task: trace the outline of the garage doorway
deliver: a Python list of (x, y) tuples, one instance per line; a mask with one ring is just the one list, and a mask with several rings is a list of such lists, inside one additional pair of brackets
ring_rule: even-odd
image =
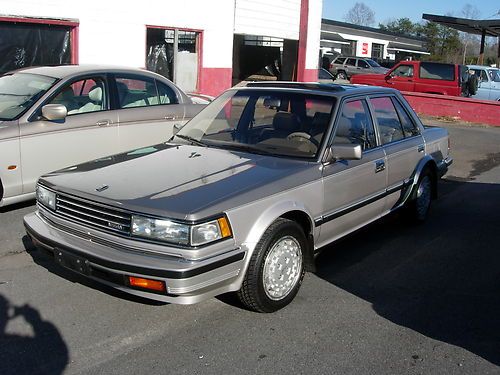
[(164, 76), (174, 82), (182, 89), (187, 92), (196, 92), (198, 88), (200, 61), (200, 49), (201, 31), (172, 28), (148, 27), (147, 34), (146, 68)]
[(235, 34), (233, 42), (233, 86), (242, 81), (250, 80), (254, 81), (271, 80), (293, 81), (297, 79), (298, 41), (271, 37), (250, 35)]

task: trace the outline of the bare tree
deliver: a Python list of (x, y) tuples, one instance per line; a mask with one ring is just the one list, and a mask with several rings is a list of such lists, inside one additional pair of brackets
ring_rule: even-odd
[[(461, 31), (460, 36), (463, 46), (463, 54), (462, 63), (465, 64), (467, 54), (475, 54), (479, 52), (479, 46), (480, 44), (478, 36), (462, 32)], [(478, 8), (474, 5), (468, 3), (462, 8), (461, 15), (462, 17), (468, 19), (478, 19), (481, 14)]]
[(361, 2), (356, 2), (354, 6), (348, 11), (344, 18), (348, 22), (358, 25), (365, 26), (372, 26), (375, 22), (375, 13), (365, 4)]

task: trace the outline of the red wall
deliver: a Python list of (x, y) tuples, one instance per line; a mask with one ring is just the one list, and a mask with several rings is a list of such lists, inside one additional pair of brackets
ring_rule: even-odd
[(414, 110), (419, 114), (434, 116), (439, 116), (455, 118), (462, 121), (496, 126), (500, 126), (500, 102), (479, 100), (468, 98), (429, 94), (410, 92), (403, 92), (403, 94)]
[(232, 86), (232, 68), (200, 68), (199, 86), (198, 91), (201, 93), (206, 95), (217, 96)]

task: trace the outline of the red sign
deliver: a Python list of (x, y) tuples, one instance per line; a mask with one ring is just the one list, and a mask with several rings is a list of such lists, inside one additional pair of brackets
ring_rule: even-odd
[(362, 46), (362, 53), (363, 55), (367, 55), (368, 53), (368, 43), (363, 43)]

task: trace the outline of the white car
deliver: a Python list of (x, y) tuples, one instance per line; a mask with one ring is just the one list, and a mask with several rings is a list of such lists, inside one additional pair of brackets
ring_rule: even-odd
[(136, 69), (73, 65), (67, 66), (27, 68), (0, 76), (0, 207), (34, 198), (36, 181), (42, 174), (68, 166), (168, 140), (173, 134), (174, 127), (180, 127), (202, 109), (204, 105), (197, 104), (170, 81), (160, 75), (144, 70)]
[(477, 92), (472, 98), (478, 99), (500, 101), (500, 69), (486, 66), (472, 65), (468, 65), (469, 71), (475, 74), (478, 78), (478, 87)]

